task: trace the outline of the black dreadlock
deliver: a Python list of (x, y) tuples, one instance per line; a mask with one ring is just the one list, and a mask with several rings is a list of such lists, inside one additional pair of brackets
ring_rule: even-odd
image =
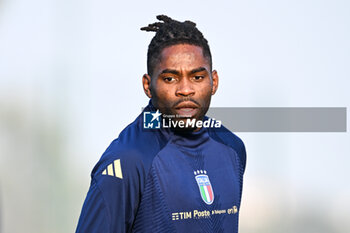
[(195, 23), (187, 20), (183, 22), (176, 21), (165, 15), (159, 15), (155, 18), (164, 22), (156, 22), (145, 27), (142, 27), (141, 30), (147, 31), (151, 31), (156, 32), (156, 34), (151, 41), (148, 48), (147, 59), (147, 72), (152, 77), (155, 66), (159, 60), (159, 56), (162, 50), (166, 47), (177, 44), (182, 44), (182, 43), (195, 45), (201, 47), (203, 51), (203, 56), (209, 59), (210, 69), (212, 69), (212, 59), (210, 49), (207, 41), (204, 37), (202, 33), (198, 30)]

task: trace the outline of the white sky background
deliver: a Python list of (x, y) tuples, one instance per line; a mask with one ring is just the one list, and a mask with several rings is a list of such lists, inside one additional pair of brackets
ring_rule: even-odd
[[(345, 1), (178, 1), (171, 3), (160, 1), (128, 1), (38, 0), (0, 0), (0, 207), (1, 217), (0, 232), (70, 232), (74, 231), (79, 213), (90, 182), (89, 174), (104, 150), (123, 128), (133, 120), (148, 101), (142, 90), (141, 77), (146, 71), (146, 57), (147, 47), (154, 33), (139, 31), (140, 27), (156, 21), (155, 15), (164, 13), (177, 20), (193, 20), (208, 40), (212, 51), (214, 68), (218, 70), (220, 78), (219, 90), (212, 100), (212, 106), (239, 107), (350, 107), (350, 15), (350, 2)], [(348, 133), (237, 133), (246, 143), (248, 159), (244, 187), (240, 224), (241, 232), (349, 232), (350, 200), (349, 171), (350, 137)], [(24, 224), (15, 224), (20, 218)]]

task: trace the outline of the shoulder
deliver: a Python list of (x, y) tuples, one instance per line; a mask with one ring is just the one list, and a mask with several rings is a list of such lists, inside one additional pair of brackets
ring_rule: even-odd
[(237, 154), (241, 163), (243, 170), (245, 169), (246, 161), (246, 151), (245, 146), (243, 142), (240, 138), (225, 127), (223, 125), (219, 128), (208, 128), (208, 132), (211, 138), (223, 144), (232, 148)]
[(145, 130), (139, 124), (140, 116), (136, 120), (129, 125), (122, 131), (117, 139), (113, 140), (101, 157), (97, 164), (95, 166), (91, 174), (92, 178), (97, 179), (108, 177), (108, 178), (115, 177), (121, 179), (125, 182), (129, 182), (130, 179), (141, 178), (141, 179), (145, 176), (149, 169), (155, 156), (159, 151), (162, 145), (161, 144), (153, 132)]
[(143, 160), (143, 155), (141, 151), (137, 148), (131, 148), (126, 145), (120, 143), (119, 139), (115, 139), (106, 150), (103, 154), (100, 159), (95, 166), (93, 170), (91, 175), (93, 179), (98, 179), (105, 176), (114, 177), (121, 179), (128, 179), (130, 174), (131, 175), (139, 170), (142, 170)]

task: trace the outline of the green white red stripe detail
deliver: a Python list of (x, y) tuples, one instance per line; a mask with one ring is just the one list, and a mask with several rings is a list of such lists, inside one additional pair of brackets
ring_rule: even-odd
[(213, 191), (208, 175), (206, 175), (206, 171), (199, 171), (197, 172), (199, 173), (195, 172), (195, 178), (197, 182), (202, 199), (205, 203), (209, 205), (213, 203), (214, 199), (214, 195)]

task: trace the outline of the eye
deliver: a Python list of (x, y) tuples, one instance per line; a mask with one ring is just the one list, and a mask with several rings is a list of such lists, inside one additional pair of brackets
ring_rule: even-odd
[(166, 82), (170, 83), (175, 81), (175, 78), (173, 77), (167, 76), (169, 77), (165, 77), (162, 79)]
[(196, 81), (199, 81), (203, 79), (204, 77), (205, 76), (198, 75), (196, 76), (195, 76), (192, 78)]

